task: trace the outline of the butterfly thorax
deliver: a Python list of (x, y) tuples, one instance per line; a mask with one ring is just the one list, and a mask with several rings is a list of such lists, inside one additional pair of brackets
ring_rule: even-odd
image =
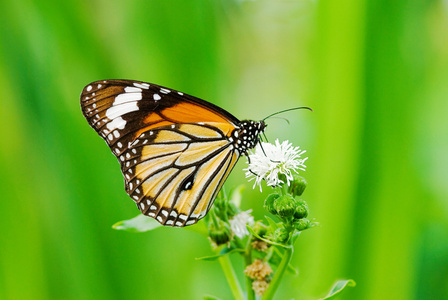
[(239, 151), (240, 155), (247, 155), (247, 151), (255, 147), (259, 141), (259, 134), (263, 133), (266, 126), (264, 121), (243, 120), (240, 124), (240, 126), (233, 131), (229, 141), (233, 143), (234, 147)]

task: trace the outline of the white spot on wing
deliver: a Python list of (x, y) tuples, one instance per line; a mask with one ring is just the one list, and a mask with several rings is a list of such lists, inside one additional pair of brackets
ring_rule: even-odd
[(89, 91), (93, 90), (92, 89), (92, 86), (90, 85), (89, 85), (86, 90)]
[(145, 83), (133, 83), (135, 87), (144, 88), (142, 89), (147, 89), (151, 86), (149, 84)]
[(113, 104), (114, 106), (120, 104), (133, 101), (138, 101), (142, 99), (142, 93), (140, 92), (133, 92), (131, 93), (123, 93), (116, 96)]
[(115, 105), (109, 108), (106, 112), (106, 116), (110, 119), (114, 119), (123, 115), (130, 112), (139, 110), (139, 109), (136, 102), (132, 102), (128, 103), (119, 105)]
[(129, 87), (125, 87), (124, 90), (127, 93), (131, 93), (140, 92), (141, 94), (142, 90), (141, 88), (133, 87), (127, 86)]
[(161, 96), (158, 94), (154, 94), (153, 97), (154, 100), (157, 101), (161, 99)]
[[(118, 117), (114, 119), (106, 125), (109, 130), (119, 129), (123, 129), (125, 127), (126, 123), (126, 122), (122, 117)], [(120, 148), (122, 147), (120, 146), (119, 146)]]

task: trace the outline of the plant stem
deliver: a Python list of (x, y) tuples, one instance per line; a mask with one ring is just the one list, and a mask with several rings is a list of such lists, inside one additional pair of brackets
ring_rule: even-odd
[(231, 290), (233, 295), (233, 298), (237, 300), (244, 300), (244, 297), (243, 292), (234, 270), (231, 263), (228, 255), (220, 256), (218, 260), (224, 273)]
[(271, 282), (270, 283), (268, 288), (262, 298), (262, 300), (268, 300), (272, 299), (275, 293), (288, 266), (292, 257), (293, 251), (293, 247), (291, 246), (287, 248), (286, 248), (281, 262), (280, 263)]
[[(244, 254), (245, 267), (246, 267), (251, 264), (252, 264), (252, 259), (251, 252), (252, 254), (251, 241), (252, 235), (250, 235), (247, 243), (246, 250)], [(247, 300), (255, 300), (255, 296), (254, 291), (252, 287), (252, 279), (249, 277), (245, 275), (246, 282)]]

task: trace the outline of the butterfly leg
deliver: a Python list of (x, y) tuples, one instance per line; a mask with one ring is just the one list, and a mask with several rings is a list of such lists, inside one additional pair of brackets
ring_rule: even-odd
[[(248, 171), (252, 173), (254, 175), (258, 177), (260, 175), (254, 172), (249, 168), (248, 167)], [(248, 164), (251, 165), (250, 156), (246, 154), (246, 156), (248, 160)], [(261, 143), (260, 144), (261, 146)]]

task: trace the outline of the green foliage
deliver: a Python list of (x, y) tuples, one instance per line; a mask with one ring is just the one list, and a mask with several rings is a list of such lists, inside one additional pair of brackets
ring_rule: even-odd
[(323, 298), (321, 298), (321, 300), (332, 299), (339, 295), (346, 287), (355, 287), (356, 285), (355, 281), (351, 280), (340, 280), (336, 282), (330, 291), (328, 295)]
[[(307, 150), (310, 157), (306, 177), (311, 185), (306, 191), (313, 214), (323, 225), (316, 234), (301, 233), (292, 262), (308, 277), (285, 276), (285, 285), (306, 295), (322, 295), (335, 278), (347, 273), (358, 282), (358, 287), (343, 293), (344, 299), (447, 299), (446, 275), (448, 251), (447, 185), (448, 171), (445, 155), (448, 151), (447, 94), (448, 62), (446, 2), (442, 1), (385, 1), (363, 0), (317, 1), (90, 1), (2, 1), (0, 23), (1, 138), (0, 143), (0, 167), (2, 171), (0, 211), (0, 299), (195, 299), (206, 293), (220, 295), (224, 300), (232, 298), (218, 264), (199, 264), (194, 260), (208, 245), (203, 237), (188, 231), (204, 225), (153, 230), (143, 235), (110, 230), (110, 223), (135, 216), (139, 212), (124, 191), (119, 166), (107, 146), (86, 123), (79, 109), (79, 95), (85, 84), (98, 79), (119, 78), (136, 79), (162, 84), (212, 101), (238, 117), (259, 119), (281, 109), (306, 105), (314, 109), (313, 113), (291, 112), (284, 115), (292, 125), (274, 118), (268, 119), (267, 135), (269, 139), (289, 140)], [(241, 209), (253, 208), (257, 218), (263, 217), (259, 192), (247, 189)], [(228, 179), (228, 186), (235, 186), (243, 181), (244, 157)], [(286, 299), (297, 294), (295, 290), (279, 289), (277, 299)], [(143, 289), (134, 278), (150, 278)]]
[(276, 198), (277, 200), (280, 196), (279, 194), (275, 193), (274, 193), (267, 196), (264, 202), (264, 207), (269, 213), (273, 214), (277, 214), (277, 210), (274, 205)]
[(293, 216), (295, 214), (296, 208), (298, 204), (297, 200), (291, 195), (290, 194), (286, 194), (281, 196), (277, 199), (274, 202), (274, 207), (277, 215), (278, 215), (282, 218), (289, 218)]
[[(208, 233), (211, 240), (218, 245), (224, 244), (229, 242), (231, 237), (231, 232), (229, 226), (229, 225), (220, 219), (211, 222), (208, 228)], [(214, 213), (213, 216), (214, 218)]]
[(305, 178), (296, 174), (294, 174), (293, 177), (293, 179), (289, 187), (288, 188), (288, 193), (292, 194), (294, 196), (301, 196), (303, 193), (307, 185), (307, 182)]
[(225, 247), (218, 253), (220, 254), (215, 255), (207, 256), (196, 258), (196, 260), (212, 261), (216, 261), (217, 260), (221, 257), (232, 253), (240, 253), (245, 251), (237, 248), (233, 248)]
[(153, 230), (158, 228), (163, 227), (161, 224), (154, 219), (148, 217), (141, 214), (139, 214), (139, 215), (132, 219), (118, 222), (113, 225), (112, 228), (118, 230), (123, 230), (133, 232), (145, 232)]

